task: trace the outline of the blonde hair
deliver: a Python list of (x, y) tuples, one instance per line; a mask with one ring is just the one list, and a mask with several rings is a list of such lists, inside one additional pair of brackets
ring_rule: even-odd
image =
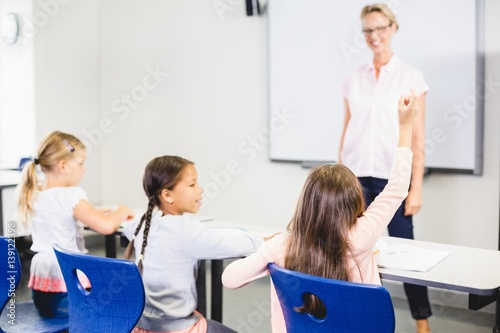
[(362, 10), (362, 11), (360, 16), (362, 20), (366, 15), (370, 13), (377, 12), (381, 14), (386, 17), (389, 21), (390, 25), (395, 24), (397, 29), (399, 28), (399, 24), (397, 23), (396, 18), (394, 13), (386, 4), (382, 3), (375, 3), (377, 4), (366, 5)]
[(22, 179), (17, 188), (18, 219), (27, 226), (33, 212), (33, 205), (34, 199), (39, 188), (39, 181), (36, 170), (36, 165), (39, 165), (43, 173), (50, 171), (56, 166), (59, 161), (63, 160), (67, 161), (73, 158), (75, 150), (84, 150), (85, 146), (79, 139), (72, 135), (58, 131), (54, 131), (45, 136), (40, 142), (36, 157), (32, 158), (32, 160), (24, 165), (22, 172)]

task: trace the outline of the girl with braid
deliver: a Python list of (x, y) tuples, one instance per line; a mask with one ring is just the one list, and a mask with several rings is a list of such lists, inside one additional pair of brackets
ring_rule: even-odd
[[(96, 209), (89, 202), (85, 191), (78, 186), (85, 171), (84, 164), (86, 157), (85, 147), (82, 142), (71, 134), (55, 131), (43, 138), (39, 146), (36, 158), (24, 165), (22, 180), (17, 189), (18, 219), (31, 229), (31, 234), (33, 242), (31, 249), (36, 253), (31, 261), (30, 274), (28, 285), (32, 290), (32, 295), (35, 305), (42, 316), (47, 317), (62, 317), (68, 315), (67, 293), (63, 277), (53, 250), (53, 245), (57, 244), (63, 248), (75, 252), (86, 253), (82, 232), (83, 224), (96, 231), (103, 234), (110, 234), (116, 231), (122, 222), (134, 218), (134, 212), (130, 207), (120, 206), (114, 211)], [(38, 166), (45, 177), (42, 183), (39, 179), (37, 173)]]
[(264, 240), (245, 233), (235, 235), (224, 234), (212, 229), (206, 228), (203, 224), (186, 213), (197, 213), (201, 206), (202, 190), (197, 181), (197, 172), (193, 163), (178, 156), (161, 156), (150, 161), (146, 167), (143, 179), (143, 187), (148, 200), (148, 209), (139, 222), (126, 224), (124, 232), (131, 241), (125, 253), (125, 258), (130, 258), (133, 248), (136, 253), (136, 260), (143, 278), (146, 294), (146, 302), (143, 314), (133, 332), (138, 333), (166, 332), (173, 333), (199, 333), (236, 332), (217, 322), (206, 319), (195, 310), (197, 306), (196, 281), (199, 260), (207, 259), (220, 259), (234, 257), (242, 257), (253, 253)]

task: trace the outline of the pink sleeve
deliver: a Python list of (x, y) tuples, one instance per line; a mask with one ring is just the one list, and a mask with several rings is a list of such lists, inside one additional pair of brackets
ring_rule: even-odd
[(348, 95), (349, 95), (350, 85), (350, 78), (352, 75), (351, 76), (344, 78), (343, 82), (341, 86), (341, 93), (343, 97), (343, 98), (347, 99)]
[(429, 87), (423, 75), (420, 71), (416, 70), (415, 69), (415, 73), (413, 77), (412, 87), (416, 92), (418, 96), (425, 93), (429, 90)]
[(222, 282), (225, 287), (232, 289), (239, 288), (258, 278), (268, 275), (267, 265), (272, 262), (277, 262), (281, 260), (284, 249), (284, 243), (288, 236), (287, 234), (279, 234), (262, 244), (257, 251), (245, 258), (237, 260), (228, 265), (225, 269), (222, 276)]

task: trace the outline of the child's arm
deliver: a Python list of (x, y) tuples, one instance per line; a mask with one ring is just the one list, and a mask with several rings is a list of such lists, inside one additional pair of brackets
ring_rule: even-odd
[(412, 96), (406, 98), (402, 96), (400, 97), (398, 105), (399, 125), (399, 138), (398, 147), (406, 147), (411, 149), (412, 141), (412, 133), (413, 123), (419, 109), (418, 102), (418, 98), (415, 91), (412, 88)]
[(418, 111), (417, 96), (412, 89), (412, 96), (405, 98), (401, 97), (398, 104), (399, 122), (399, 137), (398, 146), (391, 169), (391, 174), (388, 183), (382, 192), (378, 195), (365, 212), (358, 220), (351, 232), (353, 239), (356, 239), (358, 249), (371, 249), (391, 220), (396, 211), (408, 194), (411, 172), (412, 154), (411, 147), (413, 122)]
[(231, 289), (236, 289), (244, 286), (252, 281), (262, 277), (268, 275), (268, 271), (267, 266), (269, 261), (258, 251), (243, 259), (236, 260), (229, 264), (224, 270), (222, 277), (222, 282), (225, 287)]
[(222, 277), (222, 282), (225, 287), (232, 289), (236, 289), (244, 286), (250, 282), (264, 276), (268, 275), (268, 270), (267, 265), (272, 262), (276, 262), (283, 255), (284, 243), (288, 236), (285, 234), (279, 234), (262, 244), (258, 250), (245, 258), (234, 261), (227, 266), (224, 271)]
[(123, 221), (132, 219), (135, 215), (134, 210), (126, 206), (119, 206), (113, 211), (106, 214), (100, 210), (95, 208), (86, 200), (82, 200), (73, 208), (74, 217), (90, 228), (102, 234), (108, 235), (116, 231)]

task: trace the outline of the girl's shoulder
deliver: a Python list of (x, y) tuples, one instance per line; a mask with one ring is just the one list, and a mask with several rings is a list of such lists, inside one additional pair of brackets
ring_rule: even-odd
[(51, 187), (51, 188), (39, 191), (41, 193), (49, 195), (64, 195), (76, 193), (78, 194), (83, 193), (87, 193), (81, 187), (77, 186), (59, 186), (57, 187)]
[(263, 247), (272, 252), (280, 252), (287, 243), (289, 239), (290, 235), (288, 232), (284, 231), (281, 233), (279, 233), (275, 235), (270, 239), (269, 239), (263, 243)]
[(76, 204), (81, 200), (88, 200), (87, 194), (81, 187), (75, 186), (68, 187), (55, 187), (38, 192), (38, 197), (43, 200), (50, 200), (54, 202), (68, 203), (72, 205)]

